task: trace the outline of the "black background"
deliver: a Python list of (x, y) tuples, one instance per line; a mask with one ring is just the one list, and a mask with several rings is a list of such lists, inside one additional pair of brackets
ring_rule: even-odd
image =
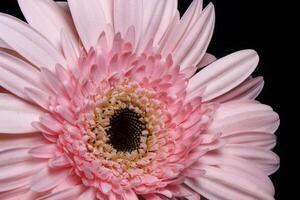
[[(286, 43), (291, 43), (291, 46), (297, 47), (296, 41), (291, 39), (293, 31), (290, 29), (297, 24), (293, 24), (292, 9), (293, 5), (277, 1), (257, 0), (210, 0), (214, 3), (216, 11), (216, 26), (214, 36), (208, 51), (219, 57), (221, 57), (238, 50), (245, 49), (254, 49), (260, 54), (260, 64), (254, 74), (256, 76), (260, 75), (265, 77), (265, 87), (259, 98), (260, 101), (273, 107), (279, 114), (281, 118), (281, 125), (277, 133), (278, 141), (275, 151), (281, 158), (281, 166), (278, 172), (271, 176), (276, 188), (276, 200), (296, 199), (293, 195), (293, 186), (298, 182), (293, 182), (292, 177), (296, 179), (297, 164), (296, 143), (297, 129), (293, 128), (293, 125), (297, 125), (297, 117), (291, 113), (296, 113), (297, 105), (297, 70), (298, 66), (289, 61), (298, 59), (291, 53), (295, 50), (292, 48), (287, 48)], [(8, 13), (22, 19), (24, 19), (17, 5), (17, 0), (0, 0), (0, 12)], [(193, 0), (179, 0), (179, 9), (182, 14)], [(205, 5), (210, 1), (204, 1)], [(294, 146), (291, 144), (295, 142)]]

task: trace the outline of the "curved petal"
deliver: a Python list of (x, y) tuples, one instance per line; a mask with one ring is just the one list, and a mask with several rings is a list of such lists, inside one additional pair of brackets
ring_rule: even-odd
[(46, 144), (46, 141), (41, 134), (33, 133), (29, 134), (24, 134), (20, 135), (10, 134), (0, 134), (0, 151), (6, 150), (14, 148), (26, 148), (38, 146), (44, 144)]
[(50, 158), (54, 157), (56, 152), (57, 152), (57, 145), (55, 144), (48, 144), (44, 145), (31, 148), (28, 153), (32, 156), (38, 158)]
[(18, 0), (21, 9), (28, 23), (34, 28), (42, 34), (50, 41), (59, 49), (61, 48), (61, 42), (60, 35), (62, 30), (68, 33), (69, 38), (73, 43), (78, 45), (78, 41), (75, 29), (70, 13), (66, 12), (63, 8), (53, 1), (51, 0)]
[(143, 6), (142, 17), (143, 23), (142, 21), (141, 34), (139, 45), (139, 50), (144, 50), (144, 48), (146, 48), (149, 43), (149, 41), (152, 41), (154, 46), (156, 46), (161, 39), (165, 34), (168, 29), (171, 25), (174, 17), (176, 15), (177, 9), (177, 1), (171, 0), (159, 1), (161, 0), (154, 0), (150, 1), (146, 0), (142, 0)]
[(93, 188), (89, 188), (87, 189), (80, 195), (79, 200), (95, 200), (96, 198), (96, 190)]
[[(33, 158), (28, 154), (28, 148), (13, 148), (9, 149), (0, 151), (0, 166), (11, 165), (9, 164), (16, 163), (28, 160)], [(2, 174), (2, 173), (0, 174), (1, 176)]]
[(236, 133), (228, 134), (227, 136), (223, 136), (223, 139), (225, 139), (227, 144), (246, 145), (244, 146), (253, 147), (260, 147), (265, 149), (270, 150), (274, 148), (276, 144), (276, 136), (273, 134), (268, 133), (264, 132), (238, 132)]
[(233, 102), (221, 104), (220, 108), (216, 111), (215, 115), (214, 120), (211, 124), (206, 132), (210, 134), (217, 133), (221, 132), (224, 137), (233, 133), (242, 132), (248, 132), (257, 131), (261, 132), (274, 133), (277, 129), (279, 125), (279, 118), (278, 114), (273, 111), (271, 107), (255, 102), (241, 102), (235, 101), (237, 102)]
[(253, 100), (259, 95), (262, 90), (264, 85), (264, 81), (262, 77), (253, 78), (251, 77), (245, 80), (245, 81), (235, 88), (228, 92), (210, 101), (219, 102), (226, 102), (236, 100), (245, 100), (250, 99), (248, 100)]
[(59, 170), (48, 168), (50, 167), (46, 167), (40, 171), (32, 178), (30, 186), (31, 190), (37, 192), (44, 192), (49, 190), (53, 188), (59, 184), (61, 182), (68, 176), (69, 176), (70, 170), (68, 169), (59, 169)]
[(224, 94), (237, 86), (247, 79), (255, 69), (258, 63), (259, 58), (256, 52), (252, 50), (244, 50), (229, 55), (218, 60), (213, 63), (202, 70), (190, 79), (187, 90), (190, 96), (198, 87), (205, 87), (206, 89), (202, 96), (204, 101), (208, 101), (217, 97)]
[[(266, 178), (262, 179), (262, 177), (258, 174), (260, 176), (255, 176), (251, 173), (246, 172), (241, 169), (238, 169), (234, 167), (226, 166), (216, 167), (210, 166), (205, 167), (206, 173), (204, 176), (198, 178), (192, 179), (188, 179), (185, 183), (190, 187), (205, 197), (209, 199), (220, 200), (245, 199), (255, 199), (274, 200), (274, 190), (269, 188), (273, 188), (271, 181)], [(244, 165), (248, 163), (245, 161)]]
[(25, 177), (31, 176), (33, 175), (47, 165), (47, 162), (46, 162), (42, 160), (32, 160), (34, 159), (28, 160), (29, 158), (27, 157), (26, 156), (27, 160), (21, 161), (14, 163), (10, 163), (6, 165), (2, 166), (0, 166), (1, 173), (0, 176), (0, 182), (5, 181), (10, 181), (14, 179), (21, 179)]
[(97, 41), (100, 36), (100, 35), (105, 29), (107, 22), (104, 11), (103, 10), (102, 5), (99, 0), (89, 0), (89, 2), (83, 1), (73, 0), (69, 0), (68, 2), (75, 25), (82, 42), (86, 50), (89, 51), (90, 48), (96, 45)]
[(268, 175), (270, 175), (277, 171), (279, 167), (279, 158), (276, 154), (269, 150), (264, 149), (259, 147), (254, 147), (243, 145), (236, 145), (230, 144), (225, 146), (221, 149), (221, 153), (231, 155), (242, 158), (249, 161), (253, 163), (255, 163), (256, 167), (262, 170)]
[(66, 200), (75, 199), (82, 193), (83, 189), (83, 187), (81, 186), (76, 186), (76, 187), (63, 190), (55, 193), (51, 193), (48, 195), (38, 198), (38, 200)]
[(203, 56), (203, 57), (201, 61), (200, 61), (198, 65), (197, 63), (197, 68), (201, 68), (206, 66), (217, 60), (217, 59), (214, 55), (207, 53)]
[(39, 67), (44, 67), (54, 71), (56, 64), (61, 64), (62, 66), (66, 66), (66, 62), (62, 54), (46, 39), (40, 34), (29, 26), (29, 25), (14, 17), (4, 14), (0, 14), (0, 23), (1, 31), (0, 38), (6, 43), (10, 46), (21, 55), (34, 64)]
[(174, 51), (174, 62), (180, 65), (182, 70), (188, 67), (195, 67), (201, 60), (205, 54), (211, 39), (213, 33), (215, 20), (215, 16), (214, 7), (212, 3), (211, 3), (202, 11), (197, 20), (186, 33), (179, 42)]
[(37, 130), (33, 127), (31, 126), (31, 122), (39, 120), (39, 117), (42, 113), (38, 108), (14, 97), (14, 96), (7, 94), (0, 94), (0, 133), (6, 133), (11, 134), (9, 133), (18, 134), (22, 134), (26, 133), (37, 132)]
[(115, 33), (120, 32), (122, 36), (125, 36), (128, 30), (131, 26), (133, 26), (135, 31), (135, 38), (136, 40), (134, 46), (139, 42), (140, 37), (143, 17), (142, 18), (143, 10), (143, 1), (127, 0), (114, 0), (114, 11), (113, 9), (114, 17), (114, 25)]
[(24, 99), (29, 100), (29, 98), (25, 95), (24, 90), (25, 87), (29, 87), (38, 88), (39, 85), (41, 85), (39, 73), (39, 71), (29, 64), (18, 58), (8, 54), (0, 51), (0, 85), (16, 95)]

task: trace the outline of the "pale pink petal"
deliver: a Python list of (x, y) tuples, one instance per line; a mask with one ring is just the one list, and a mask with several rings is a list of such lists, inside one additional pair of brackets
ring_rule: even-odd
[(66, 200), (75, 199), (82, 193), (83, 189), (83, 187), (81, 186), (76, 186), (76, 187), (68, 189), (63, 190), (55, 193), (52, 193), (48, 195), (39, 198), (36, 200)]
[(24, 134), (20, 135), (10, 134), (0, 134), (0, 151), (9, 149), (14, 148), (18, 148), (23, 147), (25, 148), (37, 146), (44, 144), (47, 144), (46, 141), (41, 134), (37, 133), (33, 133), (31, 134)]
[(78, 65), (78, 59), (80, 54), (79, 51), (78, 46), (72, 41), (68, 32), (62, 31), (61, 34), (61, 40), (62, 50), (70, 68), (73, 68)]
[(205, 87), (206, 89), (202, 97), (204, 101), (208, 101), (226, 93), (240, 84), (249, 77), (256, 67), (258, 63), (259, 58), (256, 52), (252, 50), (244, 50), (229, 55), (218, 60), (213, 63), (202, 70), (190, 79), (187, 90), (190, 94), (198, 88), (201, 87)]
[(55, 144), (46, 144), (46, 145), (34, 147), (30, 149), (28, 153), (32, 156), (38, 158), (50, 158), (54, 157), (54, 156), (58, 149), (57, 150), (57, 145)]
[(4, 14), (0, 14), (0, 21), (1, 31), (0, 38), (20, 54), (34, 64), (39, 67), (45, 67), (51, 70), (55, 70), (55, 65), (59, 63), (63, 66), (66, 66), (66, 62), (62, 54), (46, 39), (39, 33), (33, 29), (28, 25), (22, 21), (16, 18)]
[(107, 24), (113, 24), (113, 5), (114, 1), (110, 0), (101, 0), (100, 3), (102, 7), (102, 8), (106, 21)]
[(0, 52), (0, 85), (1, 85), (8, 90), (18, 96), (27, 100), (29, 100), (27, 96), (24, 93), (24, 88), (27, 87), (32, 87), (37, 88), (41, 84), (38, 70), (29, 64), (13, 56), (3, 52)]
[(49, 167), (56, 168), (61, 168), (62, 166), (62, 168), (70, 166), (70, 162), (65, 155), (61, 155), (63, 156), (54, 157), (56, 158), (49, 159)]
[(196, 0), (191, 3), (191, 4), (178, 23), (176, 23), (172, 28), (171, 26), (172, 30), (170, 33), (167, 38), (165, 44), (162, 48), (162, 54), (164, 55), (168, 55), (169, 53), (174, 51), (180, 41), (185, 38), (183, 36), (188, 34), (188, 31), (191, 30), (196, 21), (199, 17), (202, 11), (203, 4), (202, 0)]
[(132, 190), (130, 189), (131, 190), (127, 190), (123, 192), (123, 199), (126, 200), (138, 200), (137, 194)]
[(228, 134), (225, 136), (223, 136), (223, 140), (224, 138), (228, 144), (235, 144), (251, 146), (259, 147), (264, 148), (270, 150), (274, 148), (276, 144), (276, 136), (273, 134), (262, 132), (238, 132), (236, 133)]
[(144, 197), (143, 198), (146, 200), (163, 200), (159, 195), (153, 194), (146, 194), (142, 196)]
[(31, 177), (24, 177), (26, 178), (12, 179), (8, 180), (0, 181), (0, 192), (4, 192), (12, 190), (19, 188), (23, 186), (27, 186), (29, 184), (30, 180)]
[(13, 163), (9, 163), (6, 165), (1, 165), (0, 168), (1, 172), (0, 177), (0, 182), (16, 180), (21, 179), (25, 177), (29, 177), (32, 176), (47, 165), (47, 162), (42, 160), (32, 160), (34, 159), (28, 160), (28, 157), (27, 160), (21, 161)]
[(96, 198), (96, 190), (93, 188), (89, 188), (85, 190), (80, 196), (78, 200), (95, 200)]
[(60, 38), (61, 30), (63, 30), (68, 33), (69, 38), (73, 43), (78, 45), (78, 41), (75, 29), (70, 13), (67, 12), (61, 7), (51, 0), (18, 0), (21, 9), (28, 23), (34, 28), (42, 34), (50, 41), (59, 49), (61, 48), (61, 42)]
[(180, 64), (182, 70), (188, 67), (194, 67), (200, 62), (202, 58), (205, 54), (213, 32), (215, 17), (214, 8), (213, 4), (209, 4), (198, 17), (196, 22), (192, 25), (180, 39), (180, 41), (176, 42), (177, 46), (172, 50), (175, 64)]
[(192, 179), (188, 179), (185, 183), (194, 190), (209, 199), (220, 200), (245, 199), (256, 199), (273, 200), (274, 191), (270, 191), (266, 185), (272, 185), (271, 181), (264, 181), (248, 173), (241, 170), (237, 170), (236, 168), (228, 167), (210, 167), (205, 167), (206, 173), (204, 176), (198, 178)]
[(89, 0), (89, 4), (84, 1), (72, 0), (68, 1), (72, 16), (79, 35), (84, 46), (88, 52), (91, 47), (95, 46), (100, 35), (105, 29), (106, 23), (107, 23), (103, 9), (101, 4), (99, 0)]
[(158, 0), (149, 1), (147, 0), (143, 0), (143, 12), (142, 35), (139, 46), (139, 49), (144, 49), (152, 38), (155, 46), (162, 37), (171, 23), (173, 18), (175, 14), (175, 8), (174, 10), (175, 2), (177, 1), (169, 0), (162, 1)]
[(27, 97), (29, 98), (38, 105), (42, 108), (46, 109), (47, 110), (49, 105), (50, 97), (50, 95), (40, 90), (32, 88), (25, 88), (24, 91)]
[(42, 112), (36, 107), (25, 102), (11, 95), (7, 94), (0, 94), (0, 133), (17, 134), (21, 134), (33, 132), (38, 132), (35, 128), (31, 126), (32, 121), (37, 121)]
[(235, 100), (243, 100), (250, 99), (254, 100), (260, 93), (262, 90), (264, 85), (264, 81), (262, 77), (260, 77), (254, 78), (250, 77), (238, 86), (230, 91), (210, 101), (223, 102), (225, 102)]
[(267, 175), (270, 175), (277, 171), (279, 167), (279, 157), (274, 153), (272, 151), (257, 147), (253, 147), (244, 145), (239, 145), (229, 144), (224, 147), (221, 150), (222, 153), (239, 157), (252, 162), (253, 163), (260, 169), (264, 171)]
[(6, 44), (1, 38), (0, 41), (0, 48), (12, 49), (11, 48), (11, 47)]
[[(165, 35), (167, 30), (171, 25), (175, 19), (178, 19), (179, 15), (179, 13), (177, 9), (178, 1), (176, 0), (165, 0), (165, 4), (166, 3), (164, 7), (163, 15), (160, 20), (160, 25), (158, 29), (154, 38), (153, 43), (155, 45), (159, 43), (164, 35)], [(148, 8), (144, 6), (144, 10)], [(146, 17), (149, 18), (149, 17), (150, 16)], [(145, 1), (147, 0), (143, 0)], [(155, 3), (154, 1), (153, 3)], [(175, 20), (176, 21), (178, 20)]]
[(232, 102), (228, 103), (222, 104), (216, 113), (214, 119), (212, 123), (206, 132), (209, 133), (217, 133), (221, 132), (223, 136), (226, 136), (233, 133), (242, 132), (249, 132), (255, 131), (273, 133), (276, 131), (279, 125), (279, 118), (277, 113), (276, 113), (268, 106), (254, 102)]
[(9, 149), (0, 151), (0, 166), (10, 165), (11, 164), (20, 162), (32, 159), (32, 158), (28, 153), (29, 149), (27, 148), (13, 148)]
[(71, 189), (79, 185), (82, 185), (82, 181), (81, 181), (80, 177), (79, 177), (73, 172), (72, 172), (67, 176), (69, 177), (64, 178), (64, 180), (59, 183), (55, 188), (50, 191), (53, 193), (57, 193), (64, 190)]
[(120, 32), (122, 36), (125, 36), (128, 30), (131, 26), (133, 26), (135, 31), (135, 37), (136, 40), (134, 44), (133, 44), (135, 48), (135, 46), (139, 41), (141, 33), (142, 23), (143, 2), (141, 1), (129, 0), (114, 0), (114, 11), (113, 9), (114, 15), (114, 28), (116, 33)]
[(39, 192), (44, 192), (49, 190), (53, 188), (61, 182), (69, 175), (70, 171), (69, 169), (61, 169), (57, 170), (51, 169), (48, 167), (45, 168), (39, 172), (34, 176), (33, 177), (31, 181), (31, 185), (30, 187), (32, 191)]
[(16, 197), (22, 198), (20, 197), (24, 196), (24, 193), (28, 192), (29, 188), (25, 186), (24, 186), (13, 190), (5, 192), (1, 192), (0, 195), (0, 199), (8, 200), (12, 200), (17, 198)]
[(201, 60), (199, 64), (197, 64), (197, 68), (201, 68), (206, 66), (217, 60), (217, 59), (214, 55), (207, 53), (206, 53)]

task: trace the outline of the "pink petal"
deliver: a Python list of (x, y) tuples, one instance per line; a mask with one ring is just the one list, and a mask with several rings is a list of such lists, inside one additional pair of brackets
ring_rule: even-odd
[(6, 43), (27, 59), (32, 63), (39, 67), (45, 67), (51, 70), (55, 70), (55, 65), (59, 63), (59, 64), (66, 66), (65, 60), (61, 53), (47, 40), (37, 32), (19, 19), (3, 14), (1, 14), (0, 17), (1, 33), (0, 38)]
[(35, 147), (30, 149), (28, 153), (32, 156), (38, 158), (50, 158), (54, 157), (54, 156), (57, 151), (57, 145), (55, 144), (46, 144), (46, 145)]
[(0, 182), (5, 181), (9, 181), (21, 179), (25, 177), (34, 175), (37, 172), (43, 168), (47, 165), (47, 162), (46, 162), (42, 160), (36, 160), (30, 159), (32, 160), (23, 160), (25, 161), (18, 160), (21, 162), (9, 163), (6, 165), (0, 166), (1, 173), (0, 176)]
[(79, 200), (95, 200), (96, 198), (96, 190), (93, 188), (89, 188), (87, 189), (80, 195)]
[(76, 199), (82, 192), (83, 191), (82, 186), (76, 186), (76, 187), (68, 189), (63, 190), (55, 193), (52, 193), (48, 195), (39, 198), (36, 200), (65, 200)]
[(29, 184), (30, 180), (31, 177), (27, 177), (23, 178), (15, 179), (0, 181), (0, 192), (4, 192), (16, 189)]
[(11, 48), (11, 47), (6, 44), (1, 38), (0, 41), (0, 48), (12, 49)]
[(276, 131), (279, 125), (279, 118), (277, 113), (276, 113), (268, 106), (254, 102), (232, 102), (230, 103), (221, 104), (220, 108), (216, 112), (214, 120), (207, 130), (207, 133), (217, 133), (221, 132), (223, 136), (229, 135), (231, 133), (255, 131), (273, 133)]
[(203, 56), (203, 57), (199, 64), (197, 64), (197, 68), (201, 68), (206, 66), (217, 60), (217, 59), (214, 55), (207, 53)]
[(155, 43), (153, 44), (156, 45), (166, 31), (168, 27), (171, 22), (171, 20), (175, 13), (176, 7), (174, 10), (174, 5), (176, 1), (164, 0), (166, 1), (154, 0), (150, 1), (146, 0), (143, 0), (143, 23), (142, 32), (143, 36), (139, 39), (141, 39), (139, 46), (140, 50), (141, 49), (145, 48), (148, 43), (152, 38)]
[(9, 149), (0, 151), (0, 166), (10, 165), (11, 164), (20, 162), (32, 159), (32, 158), (28, 153), (29, 148), (13, 148)]
[(49, 166), (53, 168), (57, 168), (66, 167), (70, 166), (71, 163), (70, 162), (65, 155), (61, 155), (63, 156), (54, 157), (56, 158), (49, 159)]
[(272, 151), (257, 147), (253, 147), (244, 145), (236, 145), (230, 144), (232, 145), (226, 145), (226, 146), (222, 148), (221, 152), (225, 154), (236, 156), (252, 162), (253, 163), (259, 168), (269, 175), (274, 173), (274, 172), (278, 170), (279, 166), (279, 157), (274, 153)]
[(24, 87), (32, 87), (37, 88), (39, 84), (40, 86), (41, 84), (39, 78), (39, 71), (29, 64), (17, 58), (6, 53), (0, 51), (0, 85), (1, 85), (8, 90), (18, 96), (27, 100), (28, 100), (28, 98), (24, 93)]
[(44, 1), (36, 0), (18, 0), (21, 9), (28, 23), (34, 28), (42, 34), (50, 41), (59, 49), (61, 48), (61, 43), (60, 39), (61, 29), (68, 33), (70, 39), (73, 43), (78, 45), (78, 41), (75, 29), (70, 13), (67, 12), (61, 7), (51, 0), (42, 0)]
[(68, 177), (64, 178), (64, 180), (59, 183), (55, 188), (50, 191), (53, 193), (57, 193), (64, 190), (71, 189), (77, 186), (82, 184), (82, 182), (79, 176), (78, 176), (73, 172), (71, 172)]
[(68, 64), (71, 68), (76, 66), (78, 65), (79, 51), (80, 51), (77, 45), (72, 41), (68, 32), (62, 31), (61, 34), (61, 43), (63, 52), (66, 59), (68, 63)]
[(101, 2), (97, 0), (89, 0), (89, 4), (84, 1), (72, 0), (68, 1), (74, 22), (82, 42), (85, 47), (85, 48), (88, 52), (90, 48), (96, 45), (96, 43), (100, 35), (105, 29), (106, 23), (107, 23)]
[[(129, 28), (129, 27), (133, 26), (135, 30), (135, 37), (137, 41), (134, 42), (138, 43), (140, 38), (142, 25), (143, 3), (142, 1), (128, 0), (115, 0), (113, 6), (114, 4), (113, 14), (114, 12), (114, 23), (115, 33), (119, 32), (124, 36), (125, 36)], [(135, 46), (137, 44), (133, 44), (135, 48)]]
[(127, 190), (123, 192), (123, 196), (124, 200), (138, 200), (137, 194), (132, 190), (130, 189), (131, 190)]
[(191, 3), (191, 4), (178, 23), (177, 23), (172, 27), (172, 30), (168, 36), (162, 50), (162, 54), (166, 56), (167, 55), (175, 49), (180, 41), (184, 39), (184, 36), (186, 36), (195, 24), (195, 22), (199, 17), (202, 11), (202, 8), (203, 4), (202, 0), (196, 0)]
[(53, 188), (61, 182), (69, 175), (70, 171), (71, 170), (65, 169), (55, 170), (51, 169), (48, 167), (46, 167), (35, 175), (32, 180), (31, 182), (31, 186), (30, 187), (32, 191), (39, 192), (44, 192), (49, 190)]
[(244, 100), (251, 99), (253, 100), (259, 95), (262, 90), (264, 85), (264, 81), (262, 77), (260, 77), (254, 78), (250, 77), (238, 86), (230, 91), (210, 101), (225, 102), (235, 100)]
[(192, 179), (188, 179), (185, 183), (194, 190), (209, 199), (220, 200), (245, 199), (256, 199), (273, 200), (274, 192), (267, 189), (266, 185), (273, 184), (269, 181), (264, 181), (256, 177), (251, 174), (246, 173), (242, 171), (237, 171), (237, 169), (228, 167), (221, 168), (215, 167), (205, 167), (206, 174), (199, 178)]
[(21, 134), (33, 132), (38, 132), (35, 128), (31, 126), (32, 121), (37, 121), (42, 113), (38, 108), (14, 97), (14, 96), (7, 94), (0, 94), (0, 132), (2, 133), (6, 133)]
[(223, 139), (225, 139), (227, 144), (234, 144), (250, 146), (259, 147), (263, 148), (268, 150), (273, 149), (276, 144), (276, 136), (273, 134), (262, 132), (242, 132), (238, 133), (233, 133), (223, 137)]
[(27, 97), (29, 98), (38, 105), (42, 108), (46, 109), (47, 110), (49, 109), (49, 105), (50, 97), (49, 95), (40, 90), (39, 90), (32, 88), (25, 88), (24, 91)]
[(193, 67), (197, 65), (201, 60), (205, 54), (209, 43), (211, 39), (214, 28), (215, 16), (214, 7), (211, 2), (203, 11), (191, 29), (187, 33), (179, 43), (177, 47), (174, 51), (174, 62), (180, 64), (182, 70), (188, 67)]
[(42, 135), (41, 135), (38, 133), (33, 133), (31, 134), (24, 134), (20, 135), (8, 134), (0, 134), (0, 151), (9, 149), (13, 148), (26, 147), (32, 147), (44, 144), (46, 142)]
[(153, 194), (147, 194), (143, 195), (143, 198), (146, 200), (162, 200), (162, 199), (159, 195)]
[(15, 197), (20, 197), (24, 196), (24, 193), (28, 192), (29, 188), (25, 186), (9, 191), (5, 192), (1, 192), (0, 195), (0, 199), (11, 200), (17, 198)]
[(229, 55), (218, 60), (213, 63), (202, 70), (190, 79), (187, 90), (188, 90), (188, 93), (191, 93), (200, 87), (205, 87), (206, 89), (202, 97), (204, 101), (208, 101), (219, 96), (224, 94), (237, 86), (242, 83), (245, 79), (249, 77), (256, 67), (258, 63), (259, 58), (256, 52), (252, 50), (244, 50)]
[[(170, 27), (175, 20), (176, 22), (178, 18), (179, 20), (179, 14), (177, 9), (178, 1), (170, 0), (164, 0), (165, 4), (164, 8), (163, 15), (160, 20), (160, 25), (156, 33), (155, 37), (153, 37), (153, 44), (155, 45), (159, 43), (164, 35), (166, 34), (166, 32)], [(147, 18), (152, 17), (151, 15), (153, 14), (149, 13), (144, 15), (147, 15)], [(153, 1), (151, 1), (152, 5), (156, 3)], [(148, 4), (150, 1), (146, 3), (146, 6), (150, 4)], [(144, 6), (144, 9), (149, 9), (146, 7)], [(143, 2), (147, 1), (148, 0), (143, 0)]]

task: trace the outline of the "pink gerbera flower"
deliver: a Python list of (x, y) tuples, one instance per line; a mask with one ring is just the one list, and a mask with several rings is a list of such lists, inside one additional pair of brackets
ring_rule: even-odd
[[(269, 107), (254, 100), (263, 87), (263, 79), (250, 77), (260, 60), (254, 50), (240, 51), (215, 61), (215, 57), (206, 52), (214, 27), (214, 8), (211, 3), (202, 11), (202, 0), (194, 0), (181, 20), (177, 8), (177, 0), (71, 0), (57, 3), (50, 0), (18, 0), (29, 25), (7, 14), (0, 14), (0, 85), (8, 91), (0, 93), (0, 199), (95, 200), (121, 200), (198, 199), (223, 200), (274, 199), (274, 188), (268, 176), (278, 169), (279, 158), (271, 150), (276, 144), (275, 132), (279, 124), (278, 115)], [(205, 66), (199, 73), (194, 72)]]

